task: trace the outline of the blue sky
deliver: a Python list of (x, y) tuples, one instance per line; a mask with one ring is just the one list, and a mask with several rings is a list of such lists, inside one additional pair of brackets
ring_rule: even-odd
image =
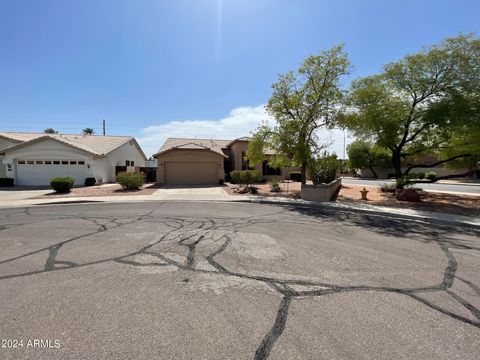
[[(0, 0), (0, 131), (40, 131), (49, 126), (65, 133), (78, 133), (85, 127), (92, 127), (100, 134), (102, 119), (106, 119), (108, 134), (128, 134), (138, 137), (149, 155), (156, 150), (167, 136), (187, 136), (228, 138), (248, 134), (264, 116), (263, 105), (271, 94), (271, 86), (278, 74), (296, 68), (307, 55), (343, 42), (355, 68), (351, 78), (372, 74), (380, 70), (382, 66), (422, 47), (459, 33), (480, 32), (480, 2), (460, 0), (404, 0), (400, 1), (360, 0), (296, 0), (175, 0), (168, 1), (74, 0)], [(339, 153), (339, 136), (334, 134), (335, 150)]]

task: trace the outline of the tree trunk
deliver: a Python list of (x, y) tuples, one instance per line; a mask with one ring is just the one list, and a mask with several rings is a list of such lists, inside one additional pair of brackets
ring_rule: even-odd
[(401, 164), (400, 150), (393, 150), (392, 153), (392, 161), (394, 168), (395, 174), (395, 178), (397, 179), (402, 177)]
[(307, 162), (306, 160), (302, 160), (301, 167), (301, 184), (306, 184), (306, 172)]
[(369, 168), (373, 174), (374, 178), (377, 179), (378, 177), (378, 176), (373, 167), (374, 166), (369, 166)]

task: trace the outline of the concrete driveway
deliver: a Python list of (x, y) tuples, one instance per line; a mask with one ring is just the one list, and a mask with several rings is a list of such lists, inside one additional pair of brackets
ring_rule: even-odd
[(0, 201), (5, 202), (11, 202), (15, 201), (28, 199), (33, 197), (38, 196), (52, 192), (52, 189), (48, 187), (11, 187), (6, 188), (0, 188)]
[[(0, 346), (0, 359), (369, 359), (479, 359), (480, 349), (480, 228), (402, 219), (329, 208), (238, 203), (204, 203), (190, 201), (42, 206), (27, 208), (0, 209), (0, 333), (2, 339), (23, 340), (23, 347)], [(27, 347), (28, 340), (42, 340), (52, 348)]]
[(154, 193), (151, 197), (160, 200), (210, 200), (227, 199), (231, 197), (224, 189), (224, 186), (194, 186), (190, 185), (188, 186), (163, 186)]

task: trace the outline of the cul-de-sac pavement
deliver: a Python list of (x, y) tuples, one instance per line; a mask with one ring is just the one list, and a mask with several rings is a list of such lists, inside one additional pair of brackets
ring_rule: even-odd
[(61, 346), (44, 349), (21, 347), (0, 350), (1, 359), (397, 359), (478, 359), (480, 350), (480, 228), (472, 226), (306, 205), (198, 202), (172, 202), (138, 203), (92, 203), (0, 209), (0, 332), (3, 339), (47, 339), (60, 341)]

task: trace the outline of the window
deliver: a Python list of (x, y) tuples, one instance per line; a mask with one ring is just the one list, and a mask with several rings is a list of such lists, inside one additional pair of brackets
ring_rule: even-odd
[(52, 163), (52, 161), (50, 160), (45, 160), (44, 163), (46, 165), (51, 165)]
[(25, 161), (23, 160), (18, 160), (18, 162), (16, 163), (21, 164), (25, 164)]
[(245, 152), (242, 152), (242, 170), (248, 170), (248, 163), (246, 159), (245, 158)]
[(134, 161), (131, 161), (130, 163), (130, 167), (131, 165), (133, 168), (134, 164)]
[(77, 163), (77, 161), (70, 161), (70, 165), (76, 165)]
[(276, 176), (281, 175), (281, 172), (279, 168), (274, 168), (268, 165), (269, 161), (268, 160), (264, 160), (262, 164), (262, 174), (265, 176), (274, 175)]
[(127, 167), (130, 166), (130, 161), (128, 160), (126, 160), (126, 165)]
[(37, 164), (35, 165), (43, 165), (43, 161), (40, 160), (39, 162), (38, 159), (35, 163)]
[(62, 161), (62, 163), (61, 161), (62, 165), (68, 165), (69, 162), (67, 161)]
[(27, 164), (32, 165), (34, 164), (34, 161), (32, 160), (27, 160)]
[(60, 163), (60, 161), (53, 161), (54, 166), (55, 165), (59, 165)]
[(79, 165), (83, 165), (86, 163), (83, 161), (78, 161), (77, 164)]

